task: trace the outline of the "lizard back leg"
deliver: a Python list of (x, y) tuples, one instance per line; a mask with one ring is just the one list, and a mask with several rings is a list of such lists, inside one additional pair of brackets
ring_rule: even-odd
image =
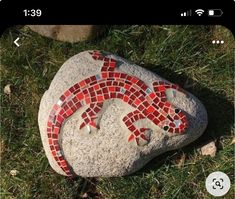
[(124, 117), (123, 120), (124, 123), (127, 127), (132, 133), (128, 138), (128, 142), (132, 141), (134, 138), (136, 141), (137, 145), (139, 145), (143, 146), (149, 143), (150, 139), (151, 129), (145, 128), (143, 128), (137, 129), (133, 123), (141, 119), (144, 119), (145, 117), (140, 111), (136, 110), (135, 111), (128, 113), (127, 116)]

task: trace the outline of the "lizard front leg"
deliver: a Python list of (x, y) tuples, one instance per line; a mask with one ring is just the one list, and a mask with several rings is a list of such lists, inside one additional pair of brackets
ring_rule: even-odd
[(103, 103), (91, 103), (89, 108), (87, 109), (86, 110), (82, 115), (82, 117), (84, 121), (80, 126), (80, 130), (81, 129), (87, 125), (89, 125), (88, 130), (90, 134), (90, 126), (95, 127), (93, 128), (99, 129), (99, 125), (97, 124), (98, 122), (98, 118), (97, 114), (99, 113), (103, 106)]
[(128, 113), (127, 116), (126, 115), (123, 119), (124, 124), (128, 127), (127, 128), (133, 133), (129, 136), (128, 141), (128, 142), (132, 141), (134, 138), (136, 141), (137, 145), (143, 146), (149, 143), (150, 139), (151, 129), (146, 128), (142, 128), (138, 129), (135, 127), (133, 123), (141, 119), (144, 119), (145, 117), (140, 111), (136, 110), (135, 111)]
[(171, 84), (167, 82), (159, 81), (161, 82), (154, 82), (153, 85), (154, 90), (156, 95), (160, 98), (161, 98), (162, 101), (167, 101), (166, 90), (168, 89), (172, 89), (180, 92), (185, 93), (179, 86), (175, 84)]

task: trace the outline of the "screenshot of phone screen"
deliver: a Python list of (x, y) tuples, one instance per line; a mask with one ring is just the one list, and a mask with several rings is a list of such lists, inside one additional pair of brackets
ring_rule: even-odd
[[(165, 11), (158, 7), (158, 12), (150, 15), (146, 10), (142, 13), (132, 11), (129, 17), (126, 11), (119, 10), (120, 19), (114, 11), (107, 8), (93, 14), (81, 14), (58, 7), (61, 12), (39, 3), (35, 6), (28, 3), (13, 8), (11, 17), (5, 21), (3, 12), (9, 2), (2, 0), (0, 4), (1, 14), (0, 57), (1, 135), (0, 139), (1, 181), (1, 198), (64, 198), (68, 199), (83, 198), (171, 198), (186, 199), (223, 198), (230, 199), (234, 198), (234, 71), (234, 23), (231, 10), (235, 5), (234, 1), (227, 5), (213, 5), (179, 6)], [(141, 17), (146, 11), (146, 21)]]

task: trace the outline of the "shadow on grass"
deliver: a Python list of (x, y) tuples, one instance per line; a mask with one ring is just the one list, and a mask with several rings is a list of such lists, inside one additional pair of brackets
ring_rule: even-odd
[[(204, 87), (196, 82), (192, 79), (184, 75), (179, 75), (174, 72), (159, 65), (158, 66), (150, 64), (146, 64), (141, 66), (161, 76), (166, 79), (167, 79), (183, 88), (197, 97), (204, 105), (207, 111), (208, 117), (208, 125), (204, 133), (197, 140), (186, 146), (181, 149), (184, 153), (188, 154), (193, 153), (194, 149), (213, 140), (215, 140), (223, 136), (231, 136), (231, 129), (233, 125), (234, 121), (234, 108), (233, 103), (227, 100), (223, 94), (218, 94), (214, 92), (208, 88)], [(170, 160), (177, 150), (164, 153), (150, 161), (149, 163), (136, 173), (131, 176), (140, 175), (144, 172), (147, 173), (152, 170), (159, 168), (164, 164), (170, 163)]]

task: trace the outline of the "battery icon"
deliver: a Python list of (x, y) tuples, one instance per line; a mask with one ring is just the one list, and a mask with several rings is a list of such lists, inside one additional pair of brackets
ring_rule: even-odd
[(209, 9), (208, 12), (208, 16), (211, 17), (218, 17), (222, 16), (223, 13), (221, 9)]

